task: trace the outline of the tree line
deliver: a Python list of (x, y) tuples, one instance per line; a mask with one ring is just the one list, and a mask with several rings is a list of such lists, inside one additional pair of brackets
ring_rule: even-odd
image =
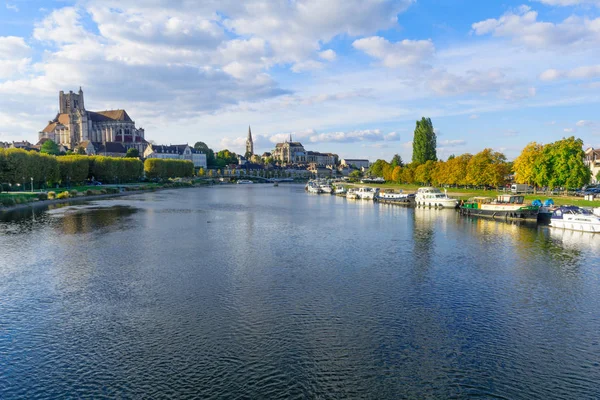
[(436, 151), (436, 136), (430, 118), (422, 118), (416, 125), (414, 133), (412, 163), (404, 165), (400, 156), (396, 154), (391, 161), (377, 160), (369, 169), (369, 175), (382, 177), (387, 181), (409, 184), (425, 184), (463, 186), (467, 185), (497, 187), (505, 184), (509, 174), (514, 173), (516, 182), (529, 184), (536, 187), (559, 188), (578, 188), (590, 182), (591, 172), (584, 163), (583, 141), (574, 137), (565, 138), (545, 145), (533, 142), (527, 145), (513, 163), (507, 161), (505, 154), (487, 148), (474, 155), (468, 153), (457, 156), (452, 155), (445, 161), (438, 161)]
[(139, 181), (145, 174), (151, 178), (157, 178), (188, 177), (193, 176), (194, 168), (192, 161), (178, 160), (148, 159), (145, 163), (136, 158), (125, 158), (101, 156), (89, 156), (77, 155), (57, 156), (20, 149), (0, 149), (0, 184), (23, 185), (27, 188), (32, 182), (35, 188), (41, 188), (58, 184), (67, 185), (78, 185), (90, 180), (96, 180), (105, 183), (122, 183)]

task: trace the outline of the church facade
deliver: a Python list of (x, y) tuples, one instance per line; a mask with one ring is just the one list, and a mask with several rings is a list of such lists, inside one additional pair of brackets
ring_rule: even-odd
[(49, 139), (66, 148), (73, 150), (81, 145), (86, 146), (91, 142), (97, 147), (101, 144), (114, 143), (119, 143), (125, 148), (136, 148), (142, 154), (147, 144), (143, 128), (136, 128), (135, 123), (123, 109), (93, 112), (85, 110), (84, 95), (81, 87), (77, 93), (70, 91), (69, 93), (59, 92), (59, 112), (39, 134), (39, 140)]

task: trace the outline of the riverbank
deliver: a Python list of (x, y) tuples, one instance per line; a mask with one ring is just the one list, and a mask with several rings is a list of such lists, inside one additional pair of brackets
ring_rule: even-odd
[[(538, 199), (543, 201), (550, 198), (554, 201), (556, 205), (574, 205), (584, 207), (600, 207), (600, 201), (592, 201), (584, 200), (580, 197), (560, 195), (550, 195), (539, 193), (537, 194), (529, 194), (525, 195), (525, 201), (528, 202)], [(510, 194), (510, 192), (503, 192), (495, 190), (468, 189), (466, 188), (447, 188), (447, 192), (449, 196), (462, 200), (467, 200), (473, 197), (490, 197), (494, 198), (498, 195), (503, 194)], [(380, 184), (369, 184), (355, 183), (349, 185), (357, 187), (363, 186), (372, 187), (377, 187), (381, 189), (385, 189), (402, 190), (407, 193), (416, 193), (417, 189), (423, 186), (417, 185), (410, 185), (390, 183)], [(444, 187), (439, 189), (443, 191)]]
[[(162, 190), (171, 189), (187, 188), (207, 185), (196, 182), (195, 184), (189, 183), (172, 183), (161, 185), (149, 185), (109, 186), (105, 189), (119, 190), (111, 193), (99, 193), (101, 190), (92, 191), (88, 189), (84, 192), (78, 192), (78, 195), (64, 198), (58, 198), (41, 200), (37, 200), (38, 192), (35, 195), (36, 200), (32, 200), (22, 203), (9, 206), (4, 206), (0, 205), (0, 213), (7, 213), (32, 208), (44, 207), (49, 205), (62, 204), (70, 204), (104, 199), (151, 192)], [(28, 193), (28, 197), (33, 197), (32, 193)], [(93, 194), (84, 194), (90, 192)], [(15, 194), (16, 197), (21, 194)]]

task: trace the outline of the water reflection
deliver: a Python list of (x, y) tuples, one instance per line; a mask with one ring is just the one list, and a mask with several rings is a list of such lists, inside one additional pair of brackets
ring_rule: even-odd
[(49, 214), (58, 221), (54, 225), (55, 229), (59, 230), (63, 234), (71, 235), (89, 233), (97, 231), (101, 231), (109, 227), (120, 229), (129, 229), (133, 227), (128, 223), (127, 218), (131, 216), (139, 210), (137, 208), (123, 205), (117, 205), (108, 207), (89, 206), (85, 207), (71, 207), (59, 209), (54, 213)]

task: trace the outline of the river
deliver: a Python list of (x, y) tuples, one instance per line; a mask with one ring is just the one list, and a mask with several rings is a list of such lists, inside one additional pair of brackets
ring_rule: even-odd
[(305, 193), (300, 185), (271, 186), (254, 184), (160, 191), (68, 206), (0, 214), (0, 399), (85, 397), (90, 398), (370, 398), (374, 399), (431, 398), (592, 399), (600, 396), (600, 236), (463, 217), (453, 210), (412, 209)]

